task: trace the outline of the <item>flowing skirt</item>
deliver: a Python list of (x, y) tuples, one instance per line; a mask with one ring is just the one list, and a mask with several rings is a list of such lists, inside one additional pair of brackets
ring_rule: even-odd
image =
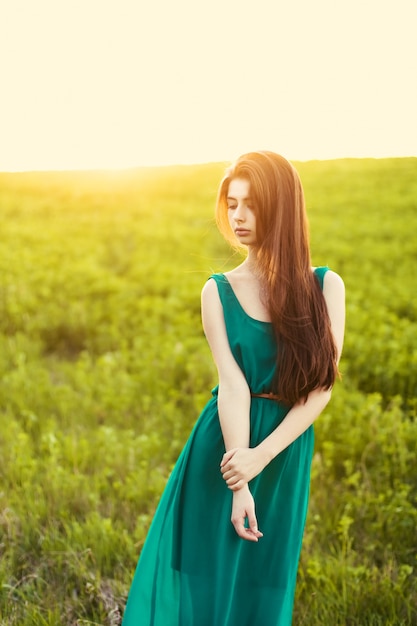
[[(174, 468), (163, 493), (142, 551), (129, 594), (122, 626), (287, 626), (291, 624), (297, 570), (308, 505), (310, 470), (314, 441), (314, 432), (312, 426), (267, 466), (249, 485), (254, 498), (259, 528), (265, 534), (257, 543), (245, 541), (238, 537), (231, 523), (232, 492), (227, 488), (220, 471), (220, 462), (225, 450), (217, 410), (217, 398), (213, 397), (203, 410)], [(255, 446), (273, 431), (288, 412), (288, 408), (273, 401), (259, 398), (253, 400), (251, 410), (251, 447)]]

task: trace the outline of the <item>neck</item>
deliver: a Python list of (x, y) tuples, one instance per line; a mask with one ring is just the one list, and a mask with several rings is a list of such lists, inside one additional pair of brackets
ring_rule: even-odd
[(255, 249), (249, 246), (248, 250), (248, 254), (246, 259), (244, 263), (248, 269), (249, 270), (255, 273), (256, 273), (257, 269), (257, 253)]
[(249, 267), (253, 267), (254, 268), (258, 265), (258, 261), (256, 251), (254, 248), (250, 247), (248, 249), (248, 255), (246, 258), (245, 262)]

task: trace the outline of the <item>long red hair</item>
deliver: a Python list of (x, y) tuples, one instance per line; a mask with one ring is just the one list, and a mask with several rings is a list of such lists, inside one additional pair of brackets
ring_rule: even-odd
[(269, 311), (278, 346), (278, 357), (274, 391), (283, 402), (292, 405), (302, 398), (307, 399), (308, 393), (317, 388), (331, 389), (338, 374), (336, 348), (325, 301), (317, 279), (311, 269), (308, 226), (303, 189), (297, 171), (286, 159), (276, 153), (263, 151), (249, 153), (242, 156), (228, 170), (220, 185), (216, 208), (216, 220), (221, 233), (234, 247), (238, 244), (228, 220), (227, 199), (229, 185), (232, 179), (240, 178), (249, 181), (251, 202), (256, 216), (257, 248), (257, 267), (265, 295), (265, 303)]

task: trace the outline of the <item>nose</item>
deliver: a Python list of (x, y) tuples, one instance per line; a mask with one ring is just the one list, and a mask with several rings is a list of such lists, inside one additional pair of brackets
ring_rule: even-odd
[(233, 215), (234, 221), (239, 223), (244, 221), (245, 219), (245, 212), (243, 203), (238, 203), (237, 207), (234, 212)]

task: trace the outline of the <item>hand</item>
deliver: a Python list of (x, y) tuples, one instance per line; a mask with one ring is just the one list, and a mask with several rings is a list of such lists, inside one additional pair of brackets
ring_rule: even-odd
[[(259, 538), (263, 536), (263, 533), (259, 531), (257, 524), (257, 519), (255, 513), (255, 507), (254, 500), (248, 486), (245, 487), (233, 493), (233, 503), (231, 520), (237, 534), (243, 539), (254, 542), (257, 542)], [(249, 528), (245, 528), (245, 521), (246, 517), (248, 518)]]
[(235, 448), (228, 451), (224, 454), (220, 465), (221, 471), (229, 489), (235, 491), (240, 489), (263, 470), (266, 464), (265, 460), (261, 456), (257, 448)]

